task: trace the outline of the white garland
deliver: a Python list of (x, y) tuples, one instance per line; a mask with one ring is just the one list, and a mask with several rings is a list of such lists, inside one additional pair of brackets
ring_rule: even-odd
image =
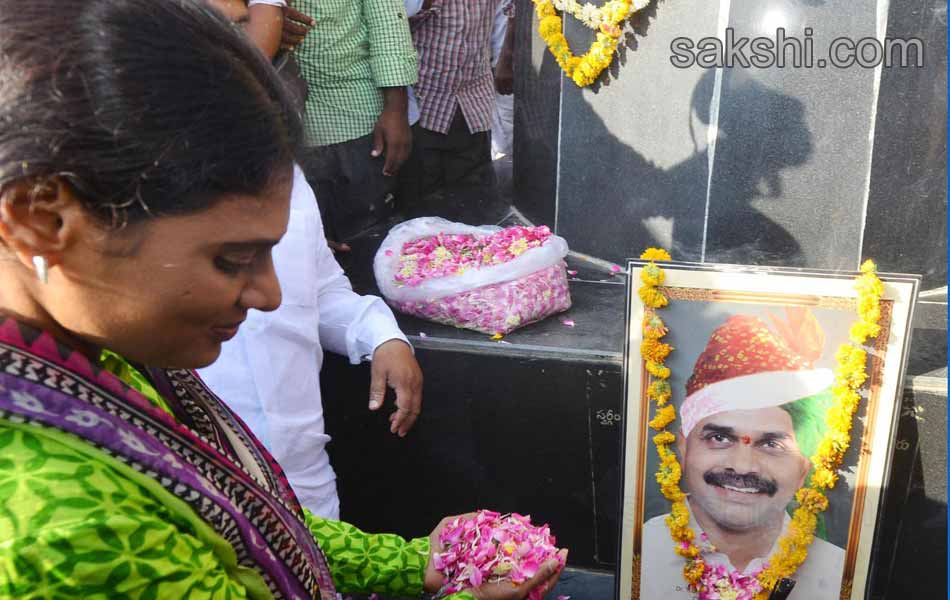
[(623, 21), (633, 13), (638, 11), (649, 5), (649, 0), (633, 0), (629, 14), (625, 15), (616, 15), (621, 18), (615, 18), (614, 11), (619, 10), (619, 3), (611, 1), (599, 7), (589, 3), (582, 4), (576, 0), (552, 0), (552, 5), (558, 10), (572, 15), (586, 25), (589, 29), (599, 30), (602, 25), (610, 25), (612, 21)]

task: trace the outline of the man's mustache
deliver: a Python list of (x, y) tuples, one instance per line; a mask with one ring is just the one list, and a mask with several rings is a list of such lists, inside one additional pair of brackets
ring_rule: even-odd
[(708, 484), (713, 486), (722, 487), (729, 486), (734, 488), (749, 489), (754, 489), (758, 493), (764, 493), (771, 497), (778, 491), (778, 485), (772, 480), (764, 478), (752, 473), (742, 474), (731, 471), (723, 471), (719, 472), (707, 471), (703, 476), (704, 481)]

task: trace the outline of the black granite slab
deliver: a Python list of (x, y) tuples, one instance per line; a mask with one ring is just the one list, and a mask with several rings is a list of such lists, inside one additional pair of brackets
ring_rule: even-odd
[(586, 387), (585, 394), (589, 405), (588, 420), (590, 432), (590, 447), (594, 517), (596, 521), (593, 564), (603, 566), (616, 564), (620, 540), (622, 446), (623, 432), (622, 428), (623, 402), (623, 369), (610, 365), (596, 365), (587, 369)]
[(554, 226), (556, 203), (557, 148), (560, 120), (560, 70), (554, 58), (547, 50), (544, 42), (537, 34), (538, 21), (532, 2), (528, 0), (518, 0), (516, 9), (514, 66), (515, 70), (513, 161), (515, 205), (535, 223)]
[[(875, 98), (875, 70), (862, 68), (794, 68), (790, 64), (783, 68), (724, 69), (719, 103), (718, 134), (710, 194), (706, 260), (717, 262), (803, 266), (850, 270), (858, 266)], [(876, 34), (877, 0), (828, 0), (806, 4), (792, 0), (769, 0), (761, 2), (738, 2), (731, 5), (729, 24), (738, 36), (776, 36), (776, 27), (783, 26), (788, 36), (804, 37), (806, 28), (811, 28), (816, 57), (823, 57), (832, 40), (842, 35), (857, 39)]]
[(907, 376), (922, 376), (941, 377), (946, 379), (948, 370), (947, 337), (947, 301), (939, 302), (920, 300), (916, 306), (910, 350), (907, 369)]
[(564, 569), (557, 585), (549, 594), (552, 598), (567, 596), (574, 600), (607, 600), (613, 597), (614, 577), (612, 573), (589, 570), (571, 569)]
[[(616, 491), (597, 487), (607, 481), (600, 473), (618, 462), (619, 438), (613, 436), (614, 456), (609, 456), (610, 439), (599, 439), (592, 421), (600, 407), (619, 402), (620, 370), (615, 364), (592, 370), (589, 363), (512, 356), (500, 351), (492, 355), (417, 347), (416, 354), (425, 374), (423, 413), (410, 435), (403, 440), (389, 434), (386, 407), (378, 414), (367, 411), (368, 379), (367, 366), (350, 367), (342, 357), (329, 357), (324, 367), (323, 387), (327, 432), (334, 438), (327, 448), (337, 474), (343, 518), (371, 531), (393, 531), (410, 537), (427, 533), (442, 516), (483, 508), (529, 513), (536, 522), (549, 522), (560, 544), (571, 549), (572, 566), (606, 567), (598, 545), (599, 539), (605, 540), (608, 561), (613, 561), (615, 549), (609, 546), (617, 525), (599, 516), (597, 495)], [(599, 465), (593, 462), (592, 446), (598, 445)], [(599, 385), (610, 378), (611, 385)]]
[[(426, 377), (423, 415), (408, 439), (399, 439), (388, 433), (387, 411), (371, 414), (366, 408), (369, 378), (367, 365), (353, 367), (340, 357), (328, 356), (322, 376), (331, 459), (338, 474), (344, 517), (367, 529), (414, 535), (425, 533), (442, 516), (481, 507), (528, 512), (538, 521), (550, 522), (561, 543), (570, 548), (572, 566), (606, 569), (615, 565), (619, 530), (621, 449), (623, 314), (625, 281), (586, 261), (571, 257), (567, 260), (578, 275), (570, 282), (575, 305), (568, 314), (520, 329), (497, 342), (480, 333), (461, 330), (399, 315), (400, 326), (411, 338)], [(940, 556), (939, 548), (917, 544), (915, 536), (944, 540), (946, 533), (946, 378), (909, 378), (882, 518), (879, 548), (870, 598), (892, 597), (889, 590), (937, 592), (946, 580), (915, 582), (910, 557)], [(917, 312), (913, 350), (925, 356), (911, 357), (911, 375), (929, 366), (941, 343), (946, 353), (946, 317), (925, 306)], [(341, 256), (358, 292), (376, 293), (369, 265), (385, 231), (379, 229), (355, 240), (352, 254)], [(509, 224), (517, 220), (510, 213), (499, 222)], [(922, 337), (919, 332), (934, 332), (944, 337)], [(573, 318), (575, 327), (564, 326), (562, 319)], [(578, 571), (578, 583), (588, 576)]]
[[(701, 249), (706, 192), (709, 171), (706, 145), (708, 117), (701, 118), (692, 107), (701, 87), (708, 84), (701, 69), (676, 69), (670, 63), (670, 42), (679, 35), (696, 39), (715, 34), (719, 3), (662, 2), (636, 15), (632, 21), (633, 35), (627, 36), (620, 57), (598, 85), (583, 90), (565, 80), (562, 100), (557, 232), (565, 237), (575, 251), (617, 262), (640, 253), (648, 245), (674, 246), (677, 258), (698, 260)], [(592, 33), (574, 19), (567, 19), (565, 33), (575, 52), (584, 52), (593, 39)]]
[(884, 496), (879, 529), (872, 561), (872, 584), (867, 597), (874, 600), (905, 597), (944, 598), (948, 594), (946, 565), (947, 557), (947, 378), (918, 377), (908, 382), (901, 407), (889, 482)]
[(923, 290), (947, 286), (947, 5), (943, 0), (904, 0), (889, 3), (887, 37), (922, 39), (925, 58), (923, 67), (884, 69), (881, 75), (880, 90), (874, 137), (874, 145), (863, 254), (876, 260), (883, 269), (899, 272), (911, 272), (924, 274)]

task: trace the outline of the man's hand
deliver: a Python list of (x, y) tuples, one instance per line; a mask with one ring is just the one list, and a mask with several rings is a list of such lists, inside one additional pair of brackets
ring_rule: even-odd
[(384, 100), (384, 108), (379, 117), (373, 132), (373, 148), (370, 154), (374, 157), (385, 155), (385, 162), (382, 173), (387, 176), (393, 176), (397, 174), (399, 169), (409, 156), (412, 144), (412, 136), (408, 121), (408, 95), (405, 87), (397, 88), (383, 88)]
[(515, 26), (514, 19), (509, 17), (502, 47), (499, 53), (498, 60), (495, 69), (495, 86), (498, 93), (502, 95), (509, 95), (513, 94), (514, 83), (513, 62), (515, 40), (514, 35)]
[(315, 23), (314, 19), (307, 15), (288, 6), (284, 11), (283, 19), (283, 26), (281, 44), (281, 49), (292, 51), (301, 43), (310, 30), (314, 27)]
[(502, 95), (509, 95), (513, 94), (514, 81), (513, 64), (512, 56), (503, 54), (499, 58), (498, 62), (495, 67), (494, 78), (495, 87), (498, 93)]
[(396, 410), (389, 416), (391, 433), (404, 437), (413, 426), (421, 411), (423, 378), (422, 373), (409, 345), (398, 339), (392, 339), (378, 346), (374, 352), (371, 365), (370, 399), (369, 406), (370, 410), (378, 410), (382, 405), (387, 387), (394, 388), (396, 395)]
[[(557, 560), (551, 559), (543, 564), (532, 578), (520, 585), (514, 586), (510, 582), (494, 583), (487, 583), (470, 590), (477, 600), (523, 600), (534, 588), (541, 586), (541, 597), (553, 589), (556, 584), (563, 569)], [(444, 576), (433, 567), (432, 555), (442, 550), (439, 544), (439, 535), (444, 527), (454, 519), (474, 517), (475, 513), (468, 513), (464, 515), (450, 516), (443, 519), (430, 534), (430, 555), (424, 577), (424, 590), (431, 594), (437, 592), (444, 584)], [(564, 549), (559, 552), (565, 564), (567, 559), (568, 551)]]

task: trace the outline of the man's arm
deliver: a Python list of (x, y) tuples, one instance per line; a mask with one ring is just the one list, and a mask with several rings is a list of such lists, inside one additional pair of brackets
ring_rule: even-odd
[(410, 24), (413, 31), (425, 21), (438, 12), (440, 4), (442, 0), (423, 0), (420, 5), (420, 9), (410, 17)]
[(383, 90), (384, 107), (374, 130), (374, 147), (372, 151), (374, 156), (385, 155), (386, 159), (383, 171), (385, 175), (395, 175), (408, 156), (411, 145), (411, 135), (408, 122), (406, 86), (415, 84), (418, 78), (417, 62), (403, 0), (363, 0), (363, 17), (367, 27), (370, 47), (370, 64), (376, 86)]
[(257, 1), (252, 1), (247, 4), (250, 17), (247, 27), (247, 33), (261, 51), (272, 61), (280, 47), (283, 32), (284, 12), (285, 3), (281, 0)]
[(505, 27), (505, 37), (498, 52), (498, 60), (495, 64), (495, 89), (503, 96), (509, 96), (515, 92), (515, 72), (514, 65), (515, 43), (515, 26), (514, 3), (510, 3), (504, 10), (505, 20), (501, 21)]
[(300, 43), (315, 24), (314, 20), (309, 16), (296, 10), (284, 0), (249, 0), (248, 9), (250, 17), (247, 27), (247, 33), (258, 47), (271, 61), (280, 49), (291, 51)]
[[(372, 359), (369, 407), (373, 411), (381, 409), (387, 387), (394, 389), (396, 394), (395, 409), (390, 416), (390, 432), (404, 437), (414, 424), (421, 410), (423, 375), (406, 337), (400, 330), (392, 312), (380, 298), (373, 296), (362, 296), (355, 293), (349, 281), (327, 245), (319, 212), (313, 207), (313, 217), (315, 221), (316, 254), (312, 258), (317, 278), (315, 285), (319, 315), (319, 337), (322, 348), (348, 357), (354, 365), (368, 358)], [(299, 166), (294, 169), (294, 194), (300, 194), (302, 203), (314, 207), (317, 201)]]
[(383, 169), (384, 175), (391, 176), (396, 175), (400, 167), (407, 159), (411, 150), (412, 139), (408, 121), (408, 95), (406, 87), (388, 87), (382, 89), (384, 98), (384, 106), (373, 132), (374, 137), (372, 155), (376, 156), (385, 155), (385, 163)]
[(437, 4), (436, 0), (423, 0), (421, 11), (417, 14), (421, 17), (424, 16), (429, 11)]
[(514, 43), (514, 33), (515, 25), (513, 17), (508, 17), (506, 30), (502, 47), (499, 53), (498, 59), (495, 69), (495, 83), (496, 89), (500, 95), (511, 95), (513, 92), (514, 78), (513, 67)]

